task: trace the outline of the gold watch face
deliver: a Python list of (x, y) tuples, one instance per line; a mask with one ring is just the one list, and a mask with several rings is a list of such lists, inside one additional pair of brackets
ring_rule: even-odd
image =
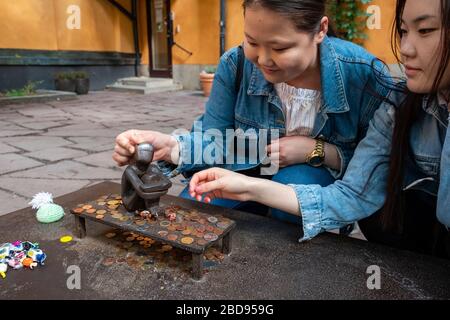
[(323, 157), (316, 155), (314, 156), (312, 156), (309, 160), (309, 164), (314, 167), (318, 167), (322, 165), (324, 160)]

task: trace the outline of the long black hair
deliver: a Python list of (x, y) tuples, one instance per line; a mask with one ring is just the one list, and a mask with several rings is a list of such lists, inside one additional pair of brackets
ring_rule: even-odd
[[(244, 12), (248, 8), (258, 5), (271, 11), (273, 11), (287, 18), (294, 23), (295, 27), (300, 31), (312, 34), (319, 32), (322, 18), (326, 15), (326, 10), (327, 0), (244, 0), (243, 4)], [(328, 31), (328, 36), (336, 36), (331, 24)]]
[[(389, 176), (387, 186), (387, 196), (384, 208), (381, 214), (381, 222), (384, 229), (389, 231), (402, 233), (403, 218), (405, 214), (402, 193), (404, 175), (407, 159), (411, 151), (410, 142), (410, 134), (411, 128), (418, 116), (422, 107), (423, 99), (425, 95), (412, 92), (405, 87), (406, 95), (404, 101), (396, 108), (395, 117), (395, 123), (392, 140), (392, 146), (390, 158)], [(437, 95), (439, 89), (444, 76), (448, 70), (447, 69), (450, 57), (450, 48), (449, 44), (450, 30), (450, 0), (441, 0), (441, 10), (442, 38), (439, 50), (436, 54), (441, 53), (438, 72), (434, 80), (430, 95)], [(403, 13), (407, 0), (397, 0), (395, 19), (392, 31), (391, 43), (392, 49), (400, 65), (399, 45), (402, 35), (401, 25)], [(429, 102), (434, 101), (431, 98)]]

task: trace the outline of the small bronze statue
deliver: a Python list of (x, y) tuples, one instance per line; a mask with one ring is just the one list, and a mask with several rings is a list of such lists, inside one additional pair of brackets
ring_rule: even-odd
[(152, 216), (156, 217), (163, 212), (159, 205), (160, 197), (166, 194), (172, 185), (171, 181), (161, 172), (157, 166), (151, 163), (153, 159), (153, 146), (150, 144), (141, 144), (137, 146), (134, 156), (134, 163), (127, 167), (123, 175), (121, 184), (123, 205), (130, 212), (148, 210)]

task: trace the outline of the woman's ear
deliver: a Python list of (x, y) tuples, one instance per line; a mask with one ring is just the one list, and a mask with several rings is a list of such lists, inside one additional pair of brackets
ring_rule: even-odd
[(320, 28), (318, 33), (316, 34), (315, 39), (318, 44), (322, 43), (322, 42), (327, 34), (329, 27), (329, 20), (327, 16), (324, 16), (321, 20), (320, 24)]

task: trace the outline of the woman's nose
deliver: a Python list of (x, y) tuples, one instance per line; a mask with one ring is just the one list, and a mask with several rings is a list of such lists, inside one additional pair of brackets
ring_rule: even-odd
[(402, 56), (410, 58), (415, 56), (416, 52), (416, 51), (413, 39), (410, 37), (405, 37), (401, 40), (400, 47), (400, 53)]
[(262, 49), (263, 50), (259, 50), (258, 55), (258, 64), (261, 65), (268, 67), (273, 66), (273, 61), (272, 61), (270, 53), (266, 50)]

